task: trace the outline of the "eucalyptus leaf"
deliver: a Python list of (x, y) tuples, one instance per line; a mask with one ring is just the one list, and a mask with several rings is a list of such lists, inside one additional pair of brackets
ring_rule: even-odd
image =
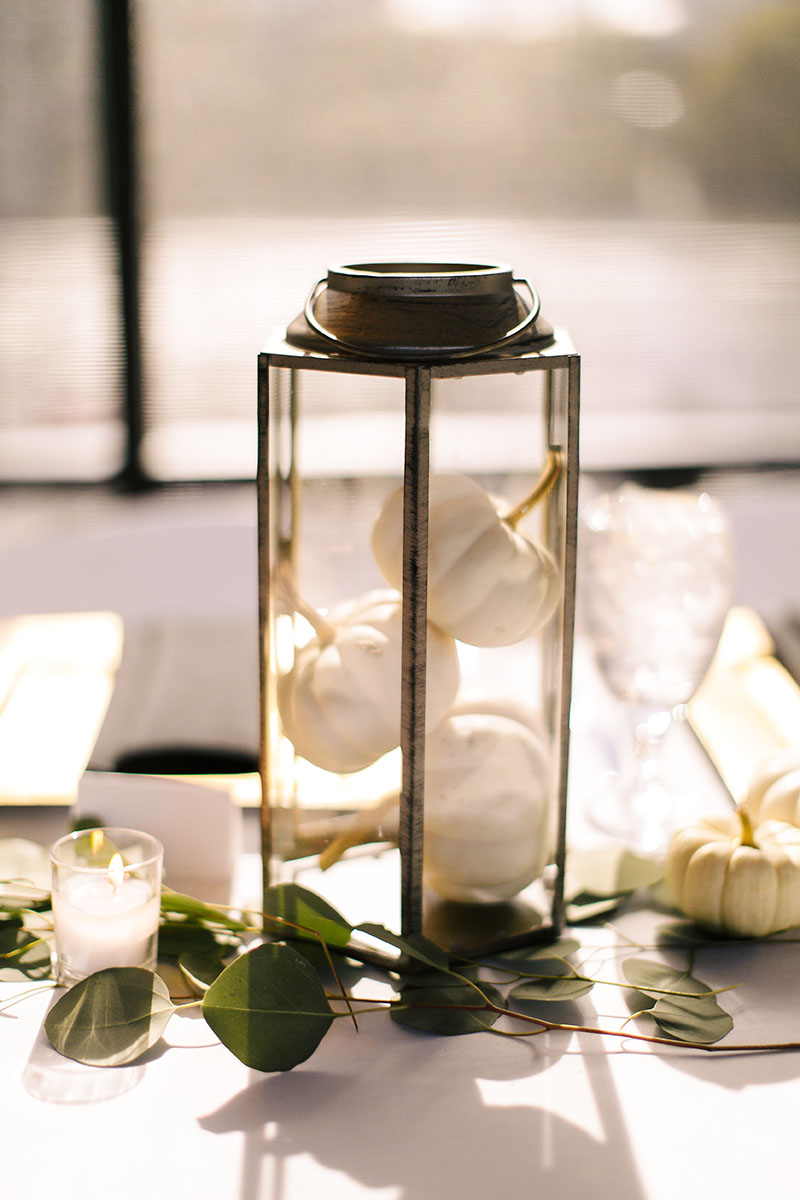
[(528, 979), (509, 990), (509, 998), (518, 1001), (536, 1001), (561, 1002), (575, 1000), (589, 992), (594, 985), (595, 981), (574, 975), (564, 976), (552, 976), (540, 979)]
[(0, 897), (0, 916), (17, 916), (26, 912), (32, 912), (39, 913), (49, 911), (53, 905), (49, 891), (18, 884), (9, 884)]
[(183, 953), (178, 958), (178, 966), (182, 975), (192, 990), (198, 995), (203, 995), (211, 984), (221, 973), (224, 967), (220, 957), (216, 956), (188, 953)]
[(286, 1071), (308, 1058), (315, 1050), (335, 1018), (316, 973), (301, 955), (289, 945), (267, 943), (241, 955), (218, 976), (206, 991), (202, 1001), (202, 1011), (210, 1027), (228, 1049), (249, 1067), (261, 1071)]
[(632, 958), (624, 961), (622, 967), (626, 980), (639, 991), (657, 1001), (648, 1011), (664, 1033), (679, 1040), (708, 1044), (721, 1040), (733, 1027), (733, 1020), (719, 1004), (707, 985), (688, 973), (651, 960)]
[(51, 868), (48, 847), (32, 840), (21, 838), (0, 838), (0, 895), (5, 893), (7, 889), (14, 892), (21, 891), (25, 894), (32, 894), (33, 898), (41, 900), (49, 894), (51, 883)]
[(595, 922), (606, 918), (617, 909), (629, 896), (630, 892), (625, 892), (605, 897), (598, 897), (592, 893), (582, 893), (572, 897), (565, 907), (565, 916), (570, 925)]
[(568, 961), (562, 958), (543, 958), (538, 959), (518, 964), (517, 973), (522, 976), (528, 975), (535, 978), (572, 976), (576, 974), (575, 969)]
[(316, 939), (303, 940), (299, 938), (288, 938), (280, 939), (293, 947), (315, 970), (321, 979), (327, 976), (333, 977), (331, 970), (331, 962), (336, 973), (341, 975), (349, 970), (357, 969), (359, 976), (362, 972), (361, 964), (357, 965), (342, 952), (322, 944)]
[[(455, 1036), (484, 1031), (494, 1024), (500, 1014), (489, 1009), (474, 1008), (482, 1003), (480, 994), (467, 983), (455, 987), (450, 985), (426, 988), (411, 987), (401, 988), (400, 999), (410, 1006), (404, 1008), (392, 1007), (390, 1015), (395, 1022), (434, 1034), (446, 1036)], [(487, 984), (481, 986), (481, 991), (491, 1003), (503, 1008), (503, 996), (494, 986)]]
[(684, 997), (662, 996), (650, 1010), (650, 1014), (665, 1034), (679, 1040), (707, 1044), (718, 1041), (733, 1029), (733, 1020), (711, 996), (699, 997)]
[(491, 962), (503, 965), (510, 964), (515, 969), (523, 970), (526, 964), (538, 964), (545, 960), (566, 958), (580, 950), (580, 942), (573, 938), (563, 937), (553, 943), (549, 943), (536, 947), (527, 946), (514, 948), (492, 956)]
[(49, 1040), (60, 1054), (88, 1065), (110, 1067), (132, 1062), (158, 1041), (175, 1009), (163, 980), (153, 972), (140, 967), (107, 968), (90, 976), (73, 987), (60, 998), (47, 1015), (44, 1025)]
[(572, 900), (573, 896), (584, 893), (598, 897), (616, 897), (657, 883), (663, 876), (663, 860), (639, 854), (626, 847), (613, 843), (578, 850), (571, 849), (567, 858), (567, 899)]
[(4, 927), (0, 931), (0, 944), (2, 948), (0, 955), (0, 982), (14, 982), (23, 979), (40, 979), (49, 978), (52, 972), (51, 951), (47, 941), (19, 927), (8, 929)]
[(190, 896), (168, 889), (163, 889), (161, 899), (161, 910), (163, 914), (181, 915), (197, 921), (237, 931), (245, 931), (248, 927), (246, 923), (223, 910), (209, 905)]
[(357, 930), (395, 947), (408, 957), (434, 968), (447, 971), (449, 967), (449, 960), (445, 951), (435, 943), (420, 934), (413, 934), (403, 937), (388, 930), (382, 925), (374, 923), (365, 923), (355, 927)]
[(222, 958), (229, 949), (232, 943), (228, 940), (221, 942), (212, 930), (205, 926), (184, 919), (182, 920), (162, 922), (159, 929), (158, 952), (160, 958), (178, 958), (182, 955), (188, 954)]
[(445, 971), (434, 968), (428, 968), (417, 970), (412, 969), (402, 972), (399, 977), (399, 986), (401, 990), (416, 988), (441, 988), (464, 987), (464, 978), (479, 983), (479, 968), (476, 964), (462, 967), (458, 967), (458, 971)]
[(0, 956), (4, 955), (15, 950), (18, 944), (17, 935), (23, 924), (22, 916), (15, 914), (0, 918)]
[(287, 937), (305, 937), (314, 936), (305, 931), (312, 931), (320, 936), (328, 945), (340, 948), (347, 946), (352, 933), (352, 927), (340, 913), (314, 892), (295, 884), (282, 884), (268, 888), (264, 897), (264, 912), (266, 917), (273, 916), (299, 927), (285, 930)]
[(687, 971), (674, 968), (659, 962), (636, 957), (622, 961), (622, 970), (627, 982), (640, 991), (657, 999), (664, 991), (686, 993), (694, 995), (707, 994), (710, 990), (708, 986), (690, 975)]

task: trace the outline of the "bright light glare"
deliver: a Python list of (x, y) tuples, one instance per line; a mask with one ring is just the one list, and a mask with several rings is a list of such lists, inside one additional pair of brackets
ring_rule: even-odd
[(685, 111), (683, 97), (676, 83), (664, 73), (648, 70), (638, 70), (625, 73), (617, 77), (612, 84), (611, 95), (612, 108), (625, 120), (640, 127), (654, 129), (665, 128), (681, 118)]
[(390, 16), (396, 25), (411, 32), (432, 34), (469, 35), (478, 32), (490, 32), (496, 36), (505, 36), (511, 39), (545, 37), (565, 31), (573, 26), (585, 4), (585, 0), (559, 0), (558, 4), (550, 0), (493, 0), (492, 4), (484, 0), (386, 0)]
[(686, 15), (682, 0), (585, 0), (585, 8), (587, 15), (598, 23), (610, 26), (626, 34), (636, 36), (661, 37), (677, 33), (686, 25)]
[(683, 0), (547, 0), (467, 0), (386, 0), (391, 20), (399, 27), (415, 33), (449, 35), (469, 35), (484, 31), (513, 40), (521, 38), (543, 38), (572, 31), (584, 22), (612, 28), (629, 36), (661, 37), (676, 33), (687, 23)]

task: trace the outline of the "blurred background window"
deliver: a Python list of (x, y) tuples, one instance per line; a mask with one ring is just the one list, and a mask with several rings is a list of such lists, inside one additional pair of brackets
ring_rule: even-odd
[[(582, 458), (589, 470), (800, 461), (800, 72), (800, 6), (762, 0), (251, 0), (0, 0), (0, 346), (0, 480), (104, 479), (123, 471), (132, 452), (143, 476), (163, 480), (250, 479), (255, 471), (255, 361), (268, 335), (299, 312), (307, 291), (331, 262), (388, 259), (505, 260), (535, 283), (548, 320), (568, 329), (584, 359)], [(107, 187), (123, 133), (108, 119), (122, 68), (109, 50), (108, 11), (126, 9), (136, 115), (129, 180), (139, 238), (125, 237), (125, 199)]]
[(102, 114), (95, 4), (90, 0), (0, 0), (0, 385), (0, 480), (48, 479), (102, 479), (117, 471), (123, 454), (122, 344), (114, 233), (104, 201), (102, 182)]

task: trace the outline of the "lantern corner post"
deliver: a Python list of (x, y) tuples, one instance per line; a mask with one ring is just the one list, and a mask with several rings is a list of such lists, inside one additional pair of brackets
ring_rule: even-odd
[(553, 934), (559, 934), (566, 921), (564, 891), (567, 849), (567, 804), (570, 752), (570, 720), (573, 678), (576, 601), (580, 455), (579, 432), (580, 408), (580, 354), (570, 353), (567, 366), (566, 423), (567, 444), (564, 513), (564, 546), (563, 551), (564, 577), (561, 651), (561, 681), (558, 780), (558, 821), (555, 858), (556, 866), (552, 911)]
[(425, 754), (428, 538), (428, 504), (430, 461), (431, 370), (415, 364), (407, 368), (405, 378), (405, 427), (403, 537), (401, 740), (402, 768), (399, 831), (401, 866), (401, 927), (404, 936), (423, 931), (423, 889), (422, 878)]
[(269, 354), (260, 353), (258, 359), (257, 465), (256, 472), (257, 516), (258, 637), (259, 691), (259, 760), (262, 887), (262, 906), (271, 881), (272, 835), (269, 795), (268, 732), (270, 630), (269, 610), (270, 548), (269, 439)]

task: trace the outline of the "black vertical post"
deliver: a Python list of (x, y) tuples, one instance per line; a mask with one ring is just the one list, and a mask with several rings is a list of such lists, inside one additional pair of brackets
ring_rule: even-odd
[(140, 243), (134, 62), (133, 5), (129, 0), (97, 0), (102, 92), (103, 157), (107, 204), (113, 227), (118, 265), (123, 344), (124, 412), (126, 431), (125, 459), (116, 481), (126, 490), (139, 490), (151, 483), (142, 468), (141, 451), (143, 432), (143, 383), (140, 290)]
[(429, 369), (414, 366), (406, 371), (406, 402), (403, 537), (402, 616), (402, 694), (401, 719), (402, 781), (400, 803), (399, 843), (401, 858), (401, 925), (403, 935), (422, 932), (423, 916), (422, 876), (425, 743), (428, 540), (429, 447), (431, 374)]
[(271, 528), (269, 464), (270, 460), (269, 430), (270, 412), (269, 387), (269, 359), (265, 353), (258, 356), (258, 405), (257, 500), (258, 522), (257, 554), (258, 574), (258, 616), (259, 638), (258, 652), (259, 674), (259, 772), (261, 783), (261, 810), (262, 885), (264, 897), (272, 883), (271, 872), (273, 852), (273, 836), (269, 789), (270, 764), (269, 714), (269, 661), (271, 656), (270, 637), (270, 534)]

